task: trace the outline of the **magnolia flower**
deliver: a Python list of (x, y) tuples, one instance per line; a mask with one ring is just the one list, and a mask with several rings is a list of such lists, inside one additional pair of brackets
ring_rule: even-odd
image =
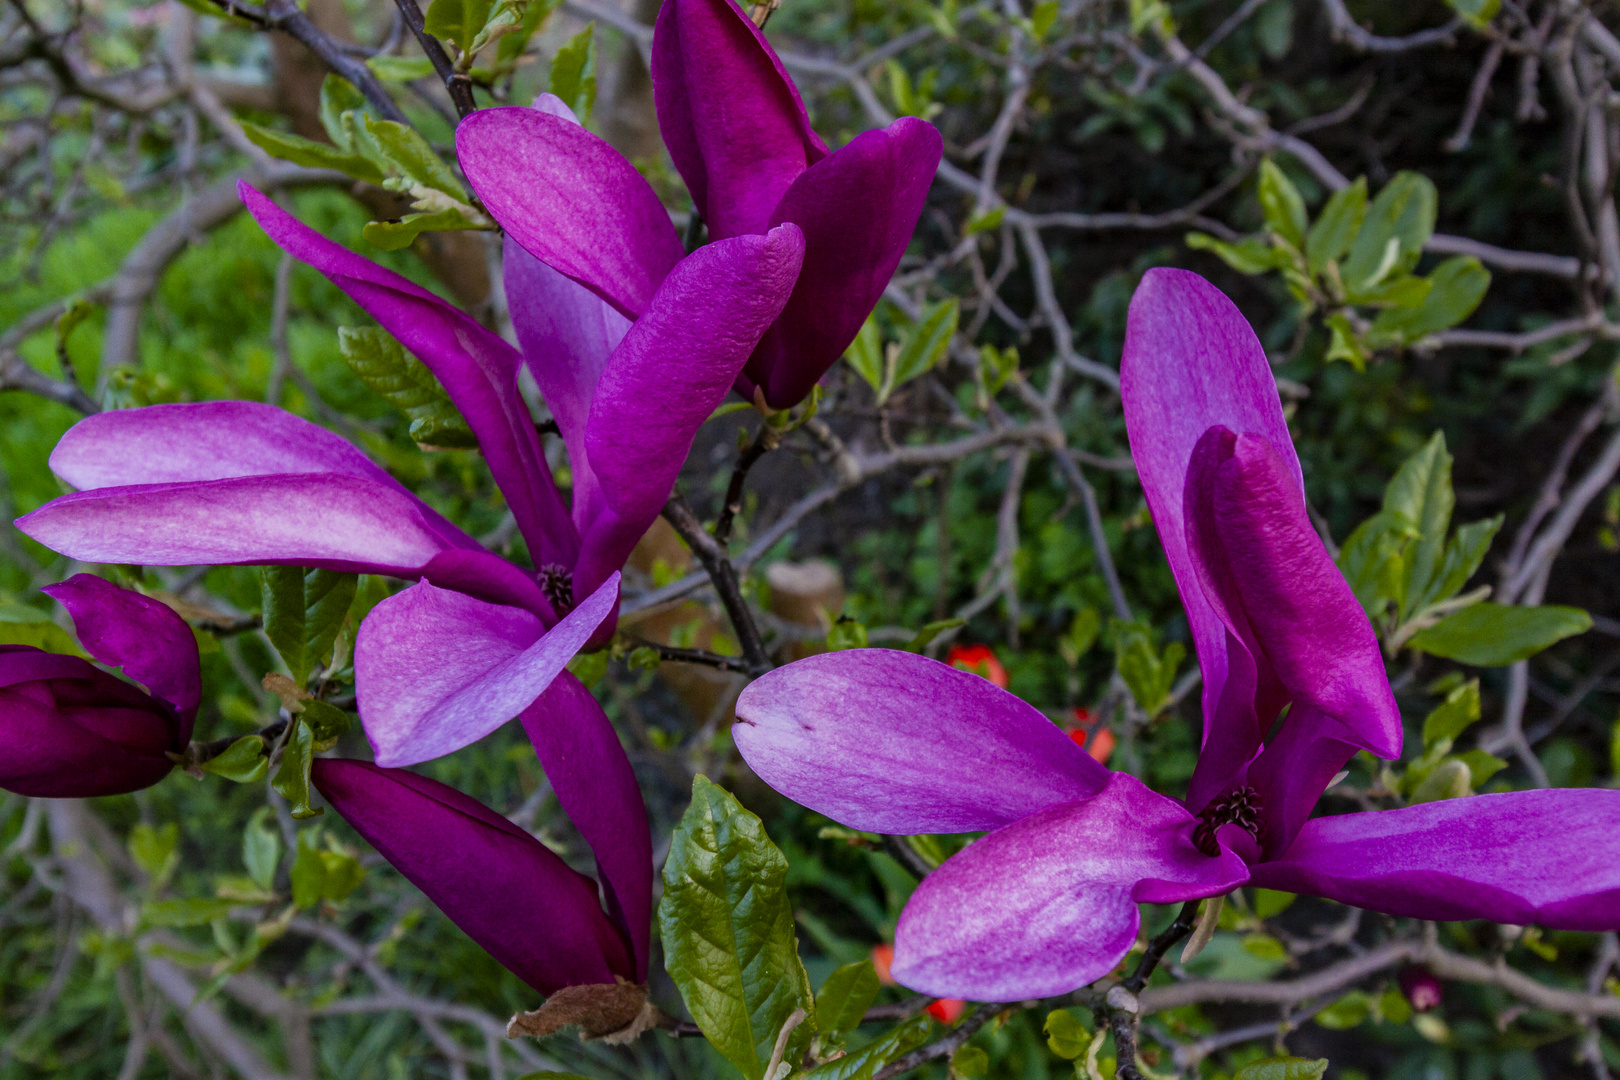
[(1138, 905), (1220, 896), (1244, 884), (1322, 896), (1394, 915), (1446, 920), (1477, 918), (1581, 930), (1620, 929), (1620, 791), (1566, 789), (1483, 795), (1388, 810), (1309, 819), (1322, 790), (1357, 747), (1398, 757), (1402, 730), (1371, 627), (1309, 523), (1297, 463), (1261, 345), (1229, 299), (1190, 272), (1157, 269), (1146, 275), (1131, 305), (1121, 388), (1134, 458), (1189, 617), (1204, 676), (1205, 730), (1202, 757), (1185, 805), (1095, 762), (1040, 712), (985, 680), (910, 653), (860, 649), (812, 657), (772, 672), (748, 686), (737, 703), (736, 745), (753, 769), (778, 791), (850, 827), (890, 834), (988, 832), (923, 880), (898, 923), (893, 975), (923, 993), (1005, 1002), (1067, 993), (1106, 974), (1124, 957), (1139, 931)]
[[(797, 404), (850, 344), (890, 280), (916, 225), (943, 146), (933, 125), (908, 116), (832, 152), (811, 128), (799, 94), (764, 37), (730, 0), (680, 0), (663, 5), (650, 56), (656, 103), (665, 142), (715, 242), (763, 237), (788, 222), (803, 231), (805, 261), (785, 307), (757, 343), (734, 383), (751, 400), (757, 389), (772, 408)], [(559, 101), (543, 99), (536, 107), (483, 109), (463, 120), (456, 133), (458, 156), (469, 181), (508, 236), (506, 274), (509, 293), (515, 278), (532, 288), (539, 273), (523, 253), (585, 287), (599, 302), (577, 297), (578, 325), (609, 336), (626, 320), (641, 316), (658, 286), (681, 260), (683, 245), (651, 186), (620, 154), (581, 127)], [(708, 333), (732, 334), (725, 319), (697, 324)], [(521, 339), (526, 332), (517, 301), (512, 312)], [(544, 286), (550, 298), (567, 292), (561, 282)]]
[(145, 692), (77, 657), (49, 653), (27, 646), (0, 646), (0, 788), (33, 797), (86, 797), (124, 793), (147, 787), (164, 778), (188, 743), (201, 695), (200, 668), (195, 636), (183, 620), (161, 602), (121, 588), (86, 573), (42, 590), (62, 603), (74, 620), (81, 642), (93, 657), (147, 687)]
[[(566, 988), (646, 983), (649, 950), (653, 866), (649, 828), (640, 792), (611, 724), (587, 688), (566, 672), (520, 716), (559, 801), (594, 852), (601, 885), (569, 867), (558, 855), (506, 818), (451, 787), (407, 771), (354, 760), (320, 759), (313, 763), (311, 780), (336, 811), (480, 946), (540, 994), (551, 996)], [(643, 993), (609, 994), (606, 1003), (597, 1000), (596, 1034), (610, 1034), (632, 1023), (646, 997)]]
[[(782, 308), (798, 271), (802, 242), (795, 225), (707, 246), (667, 275), (634, 325), (623, 322), (595, 352), (537, 343), (528, 358), (555, 413), (570, 454), (574, 488), (571, 510), (558, 492), (517, 382), (521, 354), (442, 298), (320, 236), (245, 183), (240, 194), (262, 226), (284, 249), (327, 275), (430, 368), (466, 419), (523, 535), (537, 573), (506, 563), (443, 518), (342, 438), (273, 407), (245, 402), (164, 405), (91, 415), (69, 431), (51, 454), (52, 471), (79, 490), (18, 520), (19, 529), (54, 550), (85, 561), (166, 565), (289, 564), (424, 579), (374, 608), (357, 637), (355, 662), (362, 723), (382, 765), (409, 765), (451, 752), (486, 735), (535, 700), (577, 650), (611, 635), (621, 564), (665, 503), (698, 428), (723, 398), (758, 338)], [(588, 338), (563, 296), (550, 308), (540, 294), (514, 290), (513, 308), (554, 322), (560, 336), (580, 343)]]

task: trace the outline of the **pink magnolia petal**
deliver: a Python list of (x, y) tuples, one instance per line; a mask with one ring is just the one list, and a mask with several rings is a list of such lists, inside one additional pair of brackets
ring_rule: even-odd
[(629, 977), (636, 971), (627, 944), (598, 904), (595, 882), (571, 869), (541, 843), (476, 801), (445, 785), (406, 771), (351, 760), (321, 759), (312, 766), (313, 783), (334, 809), (477, 944), (540, 994), (549, 995), (566, 986), (613, 982), (616, 976)]
[(591, 289), (630, 319), (639, 316), (664, 278), (683, 255), (682, 243), (655, 192), (635, 168), (603, 140), (568, 120), (534, 109), (505, 107), (480, 110), (462, 121), (455, 132), (458, 157), (472, 187), (507, 233), (538, 259)]
[(15, 522), (20, 531), (55, 551), (85, 562), (170, 566), (249, 564), (285, 564), (415, 577), (430, 560), (450, 547), (423, 502), (393, 487), (345, 474), (296, 474), (184, 483), (108, 488), (62, 496)]
[(1323, 896), (1374, 911), (1429, 920), (1488, 919), (1495, 922), (1588, 931), (1620, 931), (1620, 790), (1548, 789), (1457, 798), (1391, 810), (1317, 818), (1307, 822), (1283, 858), (1254, 866), (1253, 882), (1258, 886)]
[(590, 460), (606, 501), (628, 522), (639, 522), (644, 531), (664, 505), (699, 427), (721, 402), (762, 334), (782, 310), (798, 274), (804, 250), (801, 230), (789, 223), (761, 236), (743, 236), (706, 245), (676, 267), (610, 359), (592, 404), (585, 440)]
[(764, 388), (767, 402), (782, 409), (800, 402), (851, 343), (887, 287), (912, 236), (942, 152), (942, 137), (930, 123), (904, 116), (882, 130), (869, 131), (799, 175), (770, 214), (768, 225), (792, 222), (804, 230), (805, 263), (781, 317), (766, 334), (745, 370), (748, 380)]
[(669, 0), (659, 12), (650, 56), (659, 125), (666, 145), (714, 239), (765, 231), (771, 212), (800, 173), (827, 155), (827, 148), (811, 127), (799, 93), (761, 32), (730, 0)]
[[(1111, 774), (1107, 786), (1095, 796), (1049, 807), (977, 839), (923, 880), (899, 920), (891, 973), (899, 983), (925, 994), (983, 1001), (1015, 1001), (1067, 994), (1109, 973), (1135, 942), (1139, 924), (1138, 902), (1168, 903), (1226, 893), (1248, 879), (1244, 860), (1227, 850), (1212, 859), (1190, 842), (1195, 820), (1176, 802), (1153, 792), (1127, 774)], [(991, 771), (980, 775), (999, 780), (1002, 774)]]
[(514, 717), (538, 698), (615, 608), (619, 582), (616, 574), (547, 632), (536, 615), (520, 608), (497, 605), (422, 582), (378, 604), (360, 627), (355, 650), (356, 691), (363, 726), (379, 764), (391, 767), (415, 764), (448, 754), (479, 740)]
[(73, 618), (80, 642), (101, 663), (122, 668), (124, 675), (146, 686), (154, 696), (173, 705), (181, 722), (177, 742), (182, 746), (190, 740), (192, 724), (201, 699), (201, 674), (197, 641), (191, 629), (174, 611), (160, 601), (117, 586), (91, 574), (79, 574), (62, 582), (41, 589), (62, 604)]
[(795, 801), (851, 827), (890, 834), (949, 833), (999, 828), (1045, 808), (1096, 795), (1111, 775), (1038, 710), (982, 678), (916, 654), (894, 650), (862, 649), (817, 655), (779, 668), (752, 682), (738, 699), (733, 737), (741, 755), (765, 782)]
[(652, 911), (653, 855), (647, 814), (633, 770), (613, 726), (591, 692), (578, 679), (565, 671), (519, 717), (561, 806), (593, 850), (610, 912), (623, 925), (633, 946), (636, 983), (646, 982)]

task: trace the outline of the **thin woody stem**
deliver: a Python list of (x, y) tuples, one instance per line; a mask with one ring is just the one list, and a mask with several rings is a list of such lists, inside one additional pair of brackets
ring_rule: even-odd
[(1200, 901), (1195, 899), (1185, 902), (1177, 916), (1169, 926), (1150, 940), (1143, 956), (1132, 974), (1123, 981), (1122, 985), (1133, 994), (1139, 993), (1149, 980), (1157, 966), (1169, 949), (1188, 935), (1195, 926)]
[(754, 438), (740, 456), (731, 474), (724, 504), (713, 534), (717, 544), (723, 549), (728, 545), (736, 515), (741, 511), (744, 484), (748, 473), (755, 463), (767, 452), (779, 445), (779, 438), (768, 423), (762, 423)]
[(738, 636), (748, 673), (758, 675), (768, 671), (771, 666), (759, 630), (743, 597), (735, 569), (722, 546), (710, 535), (682, 497), (676, 494), (666, 503), (662, 515), (675, 529), (705, 568)]
[(415, 0), (395, 0), (396, 5), (445, 87), (460, 118), (465, 118), (477, 109), (469, 77), (461, 72), (456, 71), (443, 46), (436, 38), (426, 32), (423, 13)]
[(670, 661), (703, 665), (726, 671), (748, 674), (751, 670), (747, 664), (737, 658), (723, 655), (708, 650), (678, 647), (632, 637), (638, 647), (652, 648), (657, 651), (661, 659)]

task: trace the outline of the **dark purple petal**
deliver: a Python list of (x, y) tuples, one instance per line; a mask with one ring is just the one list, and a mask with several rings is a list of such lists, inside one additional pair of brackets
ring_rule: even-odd
[(121, 668), (125, 676), (143, 684), (156, 697), (174, 706), (180, 721), (178, 744), (189, 742), (192, 725), (201, 697), (201, 675), (197, 641), (191, 629), (174, 611), (160, 601), (114, 585), (92, 574), (79, 574), (67, 580), (41, 589), (69, 610), (82, 646), (100, 663)]
[(319, 791), (351, 826), (491, 956), (542, 995), (570, 985), (613, 982), (616, 975), (628, 978), (636, 972), (627, 942), (599, 906), (595, 882), (571, 869), (541, 843), (476, 801), (445, 785), (406, 771), (351, 760), (323, 759), (313, 763), (312, 778)]
[(862, 649), (817, 655), (774, 670), (751, 683), (737, 701), (733, 738), (744, 759), (765, 782), (795, 801), (851, 827), (891, 834), (954, 833), (998, 828), (1049, 807), (1098, 794), (1111, 775), (1038, 710), (982, 678), (916, 654), (894, 650)]
[(78, 657), (53, 655), (21, 645), (0, 650), (0, 788), (30, 797), (79, 798), (125, 793), (147, 787), (163, 778), (173, 767), (165, 752), (180, 750), (179, 723), (172, 709), (130, 685), (108, 675)]
[(489, 212), (514, 239), (538, 259), (583, 284), (631, 319), (639, 316), (668, 272), (684, 254), (680, 239), (656, 193), (635, 168), (603, 140), (568, 119), (530, 108), (501, 107), (480, 110), (462, 121), (455, 132), (458, 157), (468, 179)]
[(487, 551), (457, 550), (443, 552), (427, 564), (421, 575), (424, 580), (440, 588), (455, 590), (484, 601), (523, 608), (538, 617), (544, 626), (552, 626), (559, 620), (552, 605), (532, 574)]
[(282, 249), (326, 275), (433, 372), (469, 425), (537, 563), (573, 564), (579, 541), (549, 471), (533, 421), (516, 385), (521, 357), (509, 344), (446, 301), (326, 238), (295, 219), (244, 182), (237, 188), (245, 204), (263, 229)]
[(647, 814), (634, 773), (612, 725), (591, 692), (572, 675), (564, 671), (520, 717), (560, 804), (594, 852), (609, 911), (626, 930), (633, 947), (636, 983), (646, 983), (652, 910), (653, 859)]
[(744, 236), (708, 244), (676, 266), (609, 360), (592, 404), (585, 441), (591, 465), (606, 501), (624, 521), (646, 529), (665, 503), (697, 431), (726, 394), (762, 334), (781, 311), (799, 271), (803, 252), (803, 236), (795, 225), (783, 225), (762, 236)]
[(355, 649), (356, 690), (363, 727), (381, 765), (411, 765), (451, 753), (488, 735), (534, 702), (611, 613), (617, 604), (618, 576), (613, 576), (549, 630), (528, 610), (491, 603), (422, 582), (379, 603), (360, 626)]
[(747, 379), (764, 390), (768, 404), (783, 409), (798, 403), (849, 346), (888, 285), (911, 238), (942, 153), (942, 137), (931, 124), (905, 116), (882, 130), (868, 131), (798, 176), (769, 217), (771, 227), (788, 221), (800, 226), (805, 236), (805, 257), (802, 271), (780, 319), (767, 332), (746, 368)]
[(1246, 772), (1246, 781), (1260, 796), (1263, 830), (1260, 839), (1265, 857), (1275, 857), (1287, 849), (1312, 813), (1323, 791), (1356, 752), (1357, 747), (1327, 735), (1339, 726), (1304, 702), (1296, 702), (1279, 728)]
[[(976, 840), (922, 881), (899, 920), (891, 973), (899, 983), (925, 994), (983, 1001), (1013, 1001), (1051, 997), (1076, 990), (1109, 973), (1134, 943), (1139, 925), (1138, 903), (1167, 903), (1223, 894), (1244, 883), (1249, 873), (1242, 859), (1226, 850), (1213, 859), (1197, 850), (1190, 841), (1195, 820), (1177, 803), (1148, 789), (1128, 774), (1111, 774), (1107, 786), (1094, 797), (1051, 806)], [(1009, 779), (1000, 770), (974, 770), (982, 783), (999, 786)]]
[(650, 56), (657, 114), (663, 139), (714, 239), (765, 231), (771, 212), (800, 173), (827, 155), (827, 147), (812, 129), (798, 91), (760, 31), (730, 0), (669, 0), (659, 12)]
[(1318, 895), (1379, 912), (1431, 920), (1489, 919), (1494, 922), (1588, 931), (1620, 931), (1620, 790), (1550, 789), (1456, 798), (1397, 809), (1317, 818), (1306, 823), (1283, 858), (1253, 867), (1253, 884), (1268, 888)]
[(289, 564), (414, 578), (433, 558), (449, 547), (423, 502), (395, 488), (346, 474), (295, 474), (197, 482), (108, 488), (62, 496), (15, 522), (20, 531), (53, 550), (85, 562), (170, 566), (249, 564)]

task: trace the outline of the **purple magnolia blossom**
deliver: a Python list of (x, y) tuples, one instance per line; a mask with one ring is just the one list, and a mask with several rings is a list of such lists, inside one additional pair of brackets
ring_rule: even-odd
[(0, 646), (0, 788), (33, 797), (86, 797), (126, 793), (160, 781), (174, 766), (168, 754), (179, 754), (188, 745), (201, 694), (200, 667), (195, 637), (185, 622), (162, 602), (120, 588), (90, 574), (81, 574), (41, 590), (59, 600), (72, 616), (85, 649), (102, 664), (122, 668), (125, 676), (147, 686), (147, 693), (78, 657), (48, 653), (28, 646)]
[[(658, 116), (665, 142), (714, 241), (725, 243), (768, 234), (788, 222), (803, 230), (804, 263), (784, 309), (758, 341), (734, 383), (751, 400), (757, 387), (771, 407), (786, 408), (801, 400), (851, 342), (885, 289), (914, 230), (943, 147), (938, 130), (916, 118), (901, 118), (882, 131), (868, 131), (833, 154), (811, 128), (798, 92), (764, 37), (730, 0), (671, 0), (659, 13), (651, 60)], [(649, 183), (608, 144), (578, 126), (566, 108), (548, 95), (534, 108), (483, 109), (464, 120), (457, 130), (458, 158), (484, 205), (507, 232), (506, 276), (509, 295), (544, 294), (548, 310), (576, 310), (575, 341), (613, 331), (641, 314), (682, 255), (681, 241)], [(524, 318), (520, 301), (512, 300), (513, 319), (531, 357), (530, 341), (555, 340), (559, 319)], [(708, 333), (730, 333), (724, 320), (701, 325)], [(551, 269), (585, 287), (573, 292)]]
[(1178, 270), (1153, 270), (1133, 298), (1121, 375), (1132, 453), (1188, 614), (1205, 679), (1203, 753), (1185, 805), (1095, 763), (1037, 710), (979, 677), (910, 653), (863, 649), (813, 657), (772, 672), (746, 688), (737, 705), (736, 744), (754, 770), (780, 792), (850, 827), (894, 834), (989, 831), (922, 881), (898, 923), (893, 976), (923, 993), (1002, 1002), (1067, 993), (1111, 971), (1137, 937), (1140, 902), (1163, 903), (1224, 894), (1243, 884), (1318, 895), (1395, 915), (1447, 920), (1472, 918), (1582, 930), (1620, 929), (1620, 791), (1565, 789), (1476, 796), (1391, 810), (1308, 819), (1322, 791), (1356, 748), (1398, 757), (1402, 732), (1374, 633), (1306, 517), (1299, 471), (1264, 352), (1234, 305), (1201, 278)]
[(579, 984), (647, 981), (653, 867), (649, 827), (639, 789), (611, 724), (586, 687), (565, 672), (520, 717), (562, 806), (595, 853), (606, 911), (594, 880), (568, 867), (556, 854), (511, 821), (451, 787), (408, 771), (343, 759), (321, 759), (313, 763), (312, 781), (342, 817), (492, 956), (542, 995)]
[(796, 225), (709, 245), (662, 278), (633, 325), (608, 311), (580, 312), (576, 300), (600, 307), (594, 297), (529, 257), (510, 286), (515, 322), (571, 455), (573, 506), (563, 504), (516, 380), (525, 356), (454, 306), (314, 232), (246, 184), (239, 189), (251, 213), (282, 248), (323, 272), (430, 368), (469, 424), (523, 535), (537, 574), (489, 553), (338, 436), (273, 407), (244, 402), (168, 405), (98, 414), (71, 428), (51, 456), (52, 471), (79, 490), (17, 521), (22, 531), (56, 551), (87, 561), (168, 565), (290, 564), (424, 579), (374, 608), (357, 638), (355, 664), (362, 723), (382, 765), (408, 765), (448, 753), (484, 736), (536, 699), (577, 650), (612, 635), (620, 566), (664, 505), (698, 428), (724, 397), (760, 336), (781, 311), (798, 273), (803, 242)]

